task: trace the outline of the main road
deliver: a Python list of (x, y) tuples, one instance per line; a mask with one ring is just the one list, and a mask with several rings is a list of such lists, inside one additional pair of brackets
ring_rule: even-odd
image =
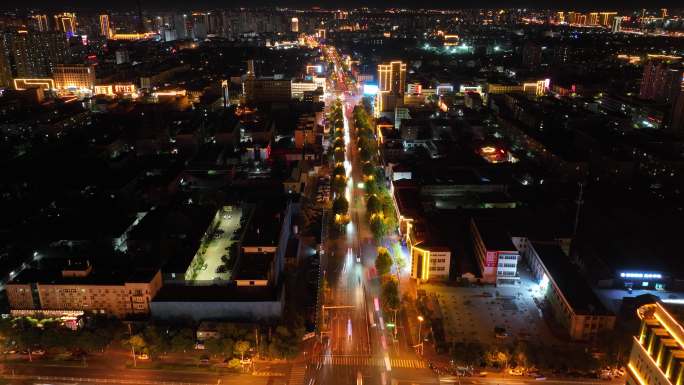
[(342, 234), (328, 240), (325, 246), (324, 275), (331, 289), (322, 310), (321, 333), (321, 343), (311, 359), (310, 371), (306, 381), (307, 385), (318, 384), (388, 384), (392, 383), (435, 384), (437, 380), (422, 360), (418, 359), (413, 353), (395, 343), (392, 333), (386, 326), (388, 320), (384, 320), (380, 304), (380, 289), (374, 266), (377, 245), (367, 222), (361, 171), (352, 114), (354, 106), (358, 104), (360, 98), (354, 89), (349, 89), (346, 75), (342, 69), (339, 55), (333, 47), (327, 46), (326, 51), (327, 58), (335, 64), (336, 79), (329, 101), (341, 100), (343, 107), (344, 138), (346, 149), (344, 165), (348, 180), (345, 195), (350, 204), (349, 212), (351, 220)]

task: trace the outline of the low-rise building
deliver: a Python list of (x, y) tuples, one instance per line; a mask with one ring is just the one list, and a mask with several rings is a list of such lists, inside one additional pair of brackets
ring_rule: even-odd
[(616, 316), (607, 310), (588, 284), (577, 266), (571, 263), (568, 257), (556, 243), (540, 242), (531, 241), (526, 251), (526, 259), (533, 275), (539, 283), (539, 295), (544, 297), (545, 301), (557, 322), (563, 326), (572, 340), (593, 340), (601, 333), (614, 328)]
[(514, 285), (519, 283), (520, 278), (517, 272), (517, 266), (519, 257), (519, 253), (513, 244), (510, 236), (501, 228), (493, 222), (471, 219), (470, 227), (474, 250), (482, 275), (482, 280), (486, 283), (494, 283), (498, 285)]
[(59, 268), (44, 269), (32, 268), (23, 271), (6, 285), (7, 296), (12, 314), (18, 316), (34, 316), (44, 314), (56, 315), (60, 313), (69, 314), (77, 310), (85, 313), (102, 314), (123, 318), (130, 316), (149, 314), (151, 301), (162, 286), (161, 272), (157, 270), (131, 271), (114, 271), (96, 268), (87, 259), (81, 260), (68, 259), (59, 262), (65, 266)]

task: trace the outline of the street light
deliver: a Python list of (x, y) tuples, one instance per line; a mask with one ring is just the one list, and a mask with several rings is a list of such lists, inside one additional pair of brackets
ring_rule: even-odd
[(419, 315), (417, 318), (419, 322), (419, 330), (418, 335), (420, 343), (421, 351), (421, 355), (423, 350), (422, 348), (423, 346), (423, 342), (421, 338), (422, 323), (424, 320), (423, 316)]

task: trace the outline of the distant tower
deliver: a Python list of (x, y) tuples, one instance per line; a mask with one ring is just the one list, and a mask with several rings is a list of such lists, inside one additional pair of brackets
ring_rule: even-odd
[(142, 0), (137, 0), (137, 4), (138, 22), (138, 33), (146, 33), (145, 26), (142, 12), (141, 1)]
[(111, 31), (110, 26), (109, 15), (105, 14), (103, 14), (99, 16), (100, 24), (100, 36), (107, 37), (105, 38), (110, 38), (111, 36)]
[(660, 14), (661, 18), (666, 18), (668, 15), (668, 10), (667, 8), (663, 8), (660, 10), (661, 12)]
[(612, 33), (617, 33), (621, 31), (621, 27), (622, 17), (618, 16), (617, 16), (613, 19), (612, 28)]
[(254, 78), (255, 76), (255, 66), (254, 61), (253, 59), (249, 59), (248, 61), (247, 59), (247, 77), (250, 78)]
[(43, 32), (48, 31), (47, 16), (48, 15), (42, 14), (32, 15), (32, 20), (35, 25), (35, 29), (40, 32)]
[(291, 20), (291, 32), (299, 32), (299, 22), (297, 17), (293, 17)]

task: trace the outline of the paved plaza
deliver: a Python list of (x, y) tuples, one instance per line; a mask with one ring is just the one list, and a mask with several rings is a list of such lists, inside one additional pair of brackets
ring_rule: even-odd
[[(551, 333), (534, 299), (539, 294), (537, 284), (530, 279), (529, 273), (523, 264), (520, 271), (521, 277), (521, 284), (513, 287), (475, 286), (471, 287), (457, 287), (438, 284), (426, 284), (419, 287), (425, 291), (428, 296), (436, 296), (442, 313), (445, 333), (448, 342), (459, 341), (477, 341), (488, 344), (499, 342), (512, 341), (517, 338), (532, 341), (556, 342), (556, 338)], [(501, 335), (497, 336), (494, 330), (495, 326), (505, 328), (507, 336)]]

